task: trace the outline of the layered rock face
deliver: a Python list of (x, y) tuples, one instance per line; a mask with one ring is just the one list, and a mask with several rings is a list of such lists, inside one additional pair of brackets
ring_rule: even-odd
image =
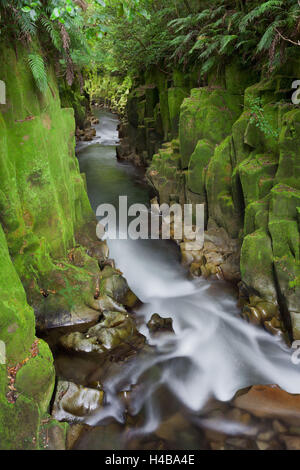
[[(174, 113), (169, 101), (173, 87), (162, 92), (159, 80), (152, 76), (151, 93), (156, 95), (156, 116), (163, 115), (161, 139), (173, 139), (154, 152), (145, 139), (143, 150), (146, 162), (151, 161), (147, 172), (148, 178), (159, 194), (160, 202), (205, 203), (207, 230), (203, 249), (192, 258), (184, 252), (184, 262), (190, 265), (192, 274), (208, 276), (214, 275), (239, 283), (241, 304), (244, 316), (247, 320), (264, 326), (273, 333), (289, 333), (295, 340), (300, 338), (300, 279), (299, 250), (300, 164), (299, 146), (300, 132), (300, 110), (291, 103), (292, 82), (297, 73), (297, 64), (292, 64), (275, 77), (261, 79), (234, 64), (226, 66), (223, 72), (212, 74), (201, 88), (184, 88), (189, 95), (176, 110), (179, 115), (179, 131), (177, 136), (175, 126), (172, 131), (170, 113)], [(129, 126), (146, 127), (148, 122), (136, 108), (144, 108), (148, 99), (138, 98), (134, 89), (129, 100)], [(152, 129), (156, 128), (160, 120), (154, 116), (151, 123)], [(187, 77), (181, 80), (181, 84), (189, 82)], [(163, 83), (171, 84), (163, 77)], [(149, 79), (144, 88), (150, 86)]]
[(36, 321), (39, 330), (64, 324), (85, 322), (99, 318), (101, 309), (95, 297), (100, 285), (101, 272), (98, 266), (108, 257), (107, 246), (96, 241), (94, 216), (85, 189), (85, 181), (79, 170), (78, 162), (75, 156), (75, 125), (73, 109), (62, 108), (55, 76), (51, 66), (48, 71), (49, 88), (44, 95), (38, 92), (28, 65), (28, 51), (19, 45), (15, 47), (1, 47), (0, 79), (6, 83), (6, 104), (0, 104), (0, 281), (0, 338), (1, 344), (0, 385), (0, 449), (35, 449), (41, 447), (40, 437), (53, 391), (55, 375), (52, 356), (47, 344), (35, 337)]
[(141, 82), (131, 93), (128, 100), (127, 111), (128, 123), (124, 124), (121, 134), (124, 136), (123, 144), (118, 150), (119, 158), (128, 158), (144, 165), (149, 164), (153, 156), (159, 149), (162, 143), (178, 136), (180, 109), (183, 100), (189, 96), (189, 92), (191, 88), (197, 86), (197, 74), (184, 74), (177, 70), (174, 71), (171, 77), (157, 69), (146, 72)]

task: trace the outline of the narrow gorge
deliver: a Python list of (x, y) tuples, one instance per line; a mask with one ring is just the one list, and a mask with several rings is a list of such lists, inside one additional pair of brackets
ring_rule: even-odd
[[(0, 356), (0, 450), (242, 450), (300, 450), (300, 393), (299, 344), (300, 336), (300, 110), (297, 92), (300, 84), (299, 7), (297, 1), (277, 2), (212, 1), (164, 2), (149, 1), (34, 1), (0, 2)], [(175, 226), (171, 225), (171, 239), (130, 239), (124, 231), (119, 238), (97, 236), (98, 208), (102, 203), (120, 209), (120, 196), (126, 196), (129, 207), (146, 207), (146, 220), (157, 205), (194, 205), (193, 224), (196, 204), (204, 205), (204, 241), (202, 245), (183, 234), (179, 240), (174, 236)]]

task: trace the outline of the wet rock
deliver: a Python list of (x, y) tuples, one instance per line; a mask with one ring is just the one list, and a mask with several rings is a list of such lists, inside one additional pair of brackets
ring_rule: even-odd
[(226, 446), (228, 446), (232, 447), (236, 449), (240, 449), (247, 450), (255, 449), (255, 443), (251, 440), (246, 438), (238, 437), (233, 437), (226, 440)]
[(91, 414), (102, 406), (104, 394), (104, 392), (102, 391), (79, 386), (71, 382), (59, 381), (57, 387), (55, 399), (53, 407), (52, 416), (59, 421), (75, 422), (79, 422), (83, 421), (85, 417)]
[(263, 386), (258, 385), (252, 387), (248, 392), (237, 397), (234, 401), (234, 405), (239, 408), (247, 411), (260, 418), (267, 418), (280, 419), (288, 423), (299, 425), (300, 421), (300, 395), (293, 395), (286, 392), (275, 385), (267, 386), (263, 385)]
[(107, 311), (116, 311), (120, 312), (127, 313), (125, 307), (107, 295), (104, 294), (99, 297), (98, 300), (99, 307), (102, 312)]
[(150, 333), (153, 334), (168, 332), (174, 333), (173, 326), (173, 322), (172, 318), (164, 318), (159, 315), (160, 314), (154, 313), (156, 314), (153, 314), (150, 320), (147, 324)]
[(137, 297), (130, 289), (126, 280), (118, 270), (114, 269), (110, 266), (105, 266), (101, 273), (100, 287), (100, 291), (101, 295), (106, 295), (112, 298), (120, 304), (122, 304), (130, 308), (134, 307), (138, 301)]
[(256, 444), (259, 450), (265, 451), (266, 450), (278, 450), (282, 448), (282, 446), (279, 442), (275, 440), (269, 441), (258, 440), (257, 439)]
[(300, 435), (300, 426), (293, 426), (289, 428), (289, 432), (292, 434)]
[(109, 254), (109, 249), (106, 243), (107, 242), (100, 241), (90, 245), (88, 249), (88, 254), (92, 257), (97, 259), (99, 263), (100, 267), (108, 260)]
[(35, 314), (37, 329), (40, 331), (80, 324), (82, 325), (97, 322), (101, 313), (100, 309), (95, 298), (99, 290), (100, 276), (101, 274), (97, 260), (88, 255), (86, 248), (77, 245), (75, 248), (69, 250), (67, 256), (59, 261), (49, 264), (42, 275), (39, 276), (39, 281), (30, 283), (27, 287), (27, 296), (29, 303), (33, 306)]
[(192, 262), (192, 264), (190, 266), (190, 273), (192, 276), (193, 277), (197, 277), (201, 276), (201, 264), (199, 263)]
[(123, 358), (133, 353), (143, 347), (145, 340), (144, 336), (139, 333), (133, 319), (127, 314), (120, 312), (104, 312), (102, 320), (95, 326), (89, 329), (86, 334), (77, 332), (71, 333), (60, 338), (60, 342), (61, 346), (68, 350), (72, 351), (85, 353), (108, 354), (118, 355)]
[(300, 438), (299, 436), (285, 435), (281, 435), (280, 438), (284, 443), (288, 451), (289, 450), (300, 450)]
[(267, 430), (258, 434), (257, 438), (261, 441), (269, 441), (275, 436), (275, 432), (271, 429), (269, 430)]
[(98, 426), (87, 428), (86, 429), (75, 444), (73, 448), (75, 450), (109, 450), (114, 449), (114, 451), (126, 449), (124, 439), (124, 426), (118, 423), (112, 422), (114, 423), (109, 423), (104, 426)]
[(240, 259), (240, 245), (239, 240), (231, 239), (227, 233), (223, 228), (218, 227), (212, 219), (209, 219), (208, 229), (205, 233), (204, 242), (203, 246), (199, 242), (186, 240), (180, 244), (183, 265), (189, 267), (192, 277), (201, 276), (208, 278), (212, 277), (225, 280), (235, 284), (240, 281), (240, 269), (239, 265)]
[(210, 442), (210, 446), (211, 450), (225, 450), (225, 447), (223, 442)]
[(278, 420), (274, 420), (273, 423), (273, 428), (276, 433), (285, 433), (287, 432), (287, 428), (279, 421)]
[(66, 437), (68, 430), (69, 425), (66, 423), (60, 423), (56, 420), (48, 418), (42, 421), (42, 424), (39, 437), (40, 443), (41, 448), (48, 450), (66, 450)]
[(172, 441), (176, 441), (179, 432), (183, 432), (192, 428), (189, 422), (182, 414), (178, 412), (166, 420), (161, 423), (159, 427), (155, 433), (158, 438), (165, 440), (169, 442)]
[(103, 269), (106, 267), (104, 266), (109, 266), (114, 269), (116, 269), (115, 262), (113, 259), (108, 259), (104, 261), (103, 261), (100, 266), (101, 269)]
[[(44, 307), (41, 313), (40, 309), (35, 309), (37, 330), (42, 331), (61, 327), (65, 327), (75, 325), (88, 325), (97, 322), (102, 312), (91, 309), (85, 305), (77, 306), (72, 309), (60, 299), (54, 299), (53, 297), (47, 301), (46, 309)], [(47, 315), (44, 313), (46, 312), (50, 313)]]
[(67, 433), (66, 442), (66, 450), (72, 450), (80, 438), (90, 427), (86, 425), (82, 424), (71, 424), (68, 429)]
[(71, 351), (89, 353), (105, 353), (105, 348), (98, 344), (97, 338), (93, 337), (93, 338), (88, 337), (82, 333), (78, 332), (74, 332), (64, 336), (60, 340), (60, 344), (66, 349)]

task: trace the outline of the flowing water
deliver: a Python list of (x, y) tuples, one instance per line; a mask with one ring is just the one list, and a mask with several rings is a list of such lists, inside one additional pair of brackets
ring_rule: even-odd
[[(291, 362), (291, 354), (287, 347), (274, 337), (240, 319), (235, 292), (226, 284), (219, 281), (190, 280), (180, 263), (179, 251), (174, 243), (158, 240), (108, 240), (111, 256), (126, 278), (131, 288), (144, 304), (137, 311), (140, 330), (154, 347), (147, 353), (142, 354), (114, 369), (114, 373), (107, 376), (103, 384), (106, 394), (105, 406), (98, 412), (86, 419), (86, 423), (96, 427), (79, 443), (79, 448), (158, 448), (164, 440), (168, 441), (169, 448), (184, 449), (206, 448), (201, 440), (203, 425), (228, 434), (239, 434), (241, 425), (220, 418), (207, 420), (203, 411), (209, 401), (225, 402), (231, 399), (238, 390), (254, 384), (276, 384), (291, 393), (300, 393), (300, 369)], [(117, 130), (118, 118), (106, 111), (94, 111), (101, 120), (97, 127), (97, 139), (90, 144), (81, 145), (78, 154), (81, 171), (86, 174), (89, 198), (94, 209), (101, 203), (111, 203), (117, 206), (119, 195), (128, 195), (129, 204), (136, 202), (149, 203), (149, 189), (142, 181), (142, 172), (130, 164), (118, 162), (116, 158)], [(153, 313), (172, 318), (176, 335), (167, 335), (151, 338), (145, 325)], [(124, 390), (131, 393), (130, 410), (124, 399)]]

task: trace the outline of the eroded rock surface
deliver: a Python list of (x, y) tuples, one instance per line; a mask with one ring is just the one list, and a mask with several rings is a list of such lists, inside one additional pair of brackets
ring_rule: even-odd
[(109, 354), (117, 355), (121, 357), (135, 353), (138, 350), (144, 345), (145, 339), (138, 331), (134, 321), (129, 314), (120, 312), (104, 312), (103, 316), (98, 324), (91, 328), (86, 333), (74, 332), (66, 335), (60, 338), (60, 345), (67, 350), (82, 353), (94, 353), (102, 355)]
[(53, 418), (61, 421), (65, 421), (73, 423), (83, 421), (84, 418), (90, 415), (101, 407), (103, 403), (104, 393), (103, 391), (79, 386), (71, 382), (59, 381), (57, 387), (52, 414)]

